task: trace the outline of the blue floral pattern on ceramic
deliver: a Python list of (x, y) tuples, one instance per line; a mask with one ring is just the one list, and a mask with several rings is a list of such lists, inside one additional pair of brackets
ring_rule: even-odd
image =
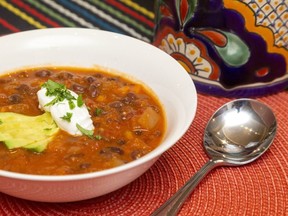
[(154, 45), (165, 51), (176, 59), (187, 71), (193, 79), (198, 91), (209, 94), (235, 97), (252, 96), (257, 96), (276, 92), (283, 89), (288, 86), (288, 34), (287, 25), (288, 21), (287, 2), (283, 1), (252, 0), (158, 0), (156, 4), (156, 24), (154, 40)]

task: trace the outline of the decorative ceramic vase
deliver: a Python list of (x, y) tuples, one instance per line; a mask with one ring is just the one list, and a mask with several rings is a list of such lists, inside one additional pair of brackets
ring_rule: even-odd
[(156, 24), (153, 44), (166, 52), (175, 58), (187, 71), (191, 76), (199, 92), (230, 97), (257, 96), (276, 92), (288, 87), (288, 4), (287, 0), (158, 0), (156, 3)]

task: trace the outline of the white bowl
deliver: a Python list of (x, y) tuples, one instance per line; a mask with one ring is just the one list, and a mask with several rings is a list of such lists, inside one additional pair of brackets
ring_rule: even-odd
[(167, 120), (167, 132), (161, 144), (152, 152), (137, 160), (115, 168), (92, 173), (62, 176), (46, 176), (22, 174), (0, 170), (0, 191), (13, 196), (29, 200), (49, 202), (66, 202), (83, 200), (103, 195), (123, 187), (137, 178), (153, 165), (158, 158), (181, 138), (192, 122), (196, 111), (197, 101), (197, 96), (193, 82), (185, 70), (171, 57), (159, 49), (147, 43), (124, 35), (98, 30), (74, 28), (54, 28), (56, 29), (35, 30), (18, 33), (0, 37), (0, 74), (4, 74), (9, 71), (28, 66), (53, 65), (91, 67), (98, 65), (110, 68), (127, 74), (143, 82), (150, 87), (159, 98), (165, 109)]

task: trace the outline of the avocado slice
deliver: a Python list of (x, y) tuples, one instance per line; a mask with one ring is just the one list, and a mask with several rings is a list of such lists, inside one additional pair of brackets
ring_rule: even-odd
[(21, 148), (25, 148), (37, 152), (41, 152), (45, 150), (49, 142), (53, 141), (52, 140), (59, 130), (59, 129), (50, 114), (46, 112), (44, 114), (37, 116), (28, 116), (20, 114), (9, 112), (2, 112), (0, 115), (0, 141), (4, 142), (4, 143), (8, 149)]

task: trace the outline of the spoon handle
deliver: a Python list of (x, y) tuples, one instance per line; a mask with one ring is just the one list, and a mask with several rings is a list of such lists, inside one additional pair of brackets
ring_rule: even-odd
[(172, 216), (176, 215), (184, 203), (187, 197), (191, 194), (194, 189), (207, 174), (220, 163), (222, 162), (218, 160), (213, 160), (211, 159), (197, 172), (188, 180), (182, 188), (181, 188), (171, 197), (154, 212), (150, 215), (153, 216), (162, 216), (167, 215)]

